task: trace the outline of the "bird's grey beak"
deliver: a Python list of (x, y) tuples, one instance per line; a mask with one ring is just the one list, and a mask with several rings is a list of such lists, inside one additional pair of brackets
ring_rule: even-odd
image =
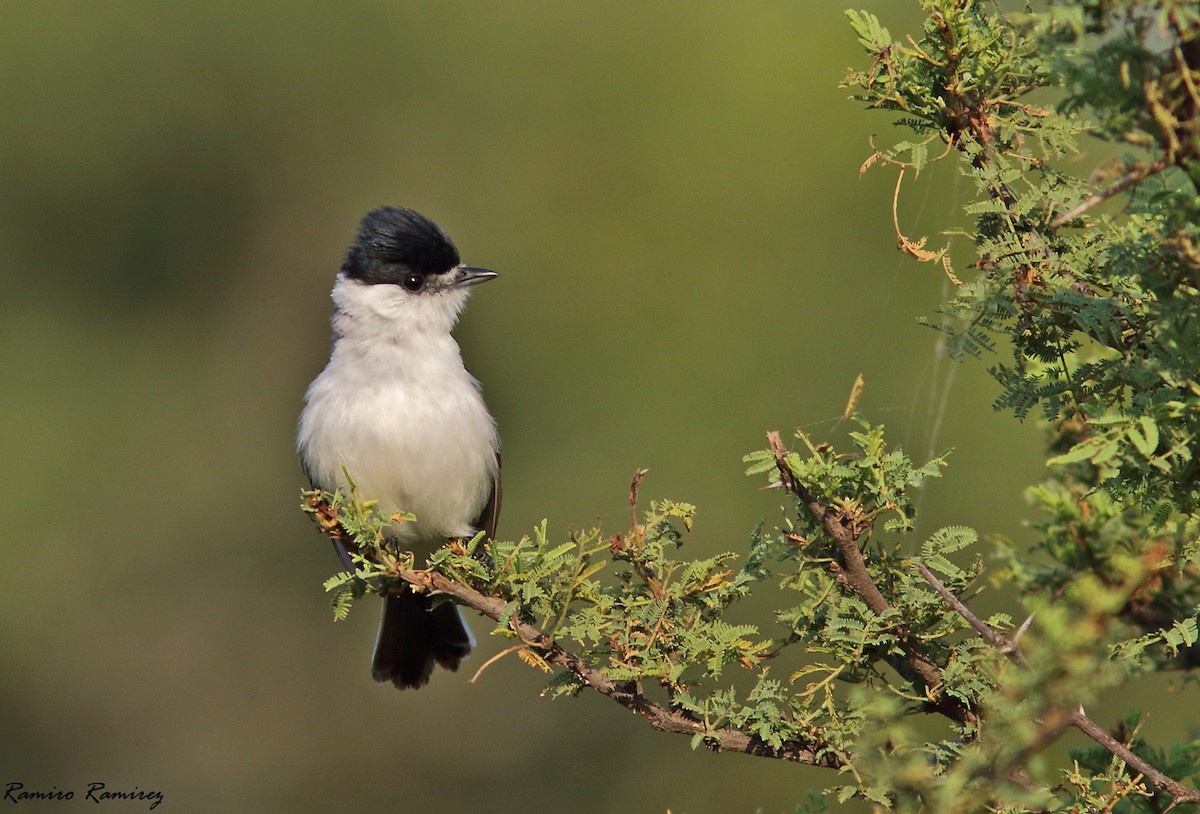
[(497, 272), (491, 270), (460, 265), (456, 269), (453, 278), (449, 284), (450, 287), (464, 287), (471, 286), (494, 279), (499, 276)]

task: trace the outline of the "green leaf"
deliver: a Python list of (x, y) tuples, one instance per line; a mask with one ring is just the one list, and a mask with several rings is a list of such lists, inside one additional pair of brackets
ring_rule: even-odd
[(1138, 425), (1142, 431), (1138, 433), (1136, 429), (1131, 428), (1130, 435), (1138, 449), (1147, 458), (1153, 457), (1157, 449), (1159, 441), (1159, 434), (1157, 425), (1152, 419), (1146, 416), (1141, 416), (1138, 420)]
[(1090, 459), (1097, 454), (1098, 448), (1096, 444), (1089, 441), (1085, 441), (1073, 446), (1069, 451), (1060, 455), (1052, 457), (1047, 460), (1047, 465), (1064, 465), (1079, 462)]

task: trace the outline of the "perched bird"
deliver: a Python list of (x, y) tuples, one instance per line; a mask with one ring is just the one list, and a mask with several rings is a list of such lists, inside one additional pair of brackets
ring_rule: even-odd
[[(297, 433), (298, 457), (313, 487), (329, 491), (348, 487), (345, 473), (354, 481), (362, 500), (377, 500), (381, 512), (409, 511), (417, 520), (393, 524), (386, 534), (399, 550), (413, 551), (418, 564), (448, 539), (473, 537), (480, 529), (493, 536), (499, 512), (501, 492), (498, 433), (476, 380), (465, 370), (459, 346), (451, 334), (472, 286), (498, 277), (496, 272), (464, 265), (451, 239), (429, 219), (410, 209), (382, 207), (365, 215), (333, 286), (333, 342), (329, 361), (307, 390)], [(373, 659), (373, 678), (400, 688), (419, 688), (428, 682), (435, 663), (455, 671), (474, 643), (457, 606), (447, 603), (431, 606), (431, 600), (406, 588), (394, 588), (386, 596)]]

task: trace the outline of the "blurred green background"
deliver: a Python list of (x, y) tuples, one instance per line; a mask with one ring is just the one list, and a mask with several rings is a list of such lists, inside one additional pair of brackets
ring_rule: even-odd
[[(622, 529), (628, 480), (638, 466), (651, 470), (642, 492), (700, 505), (692, 556), (742, 548), (759, 519), (777, 522), (780, 497), (743, 476), (741, 458), (771, 429), (834, 432), (856, 373), (867, 380), (861, 407), (919, 457), (954, 446), (951, 470), (926, 494), (921, 530), (958, 522), (1023, 538), (1021, 488), (1042, 474), (1038, 432), (990, 410), (995, 391), (978, 363), (952, 367), (914, 317), (932, 312), (947, 286), (941, 271), (898, 255), (890, 217), (892, 174), (857, 175), (871, 134), (888, 128), (836, 87), (843, 68), (866, 64), (837, 2), (387, 2), (8, 2), (0, 31), (0, 327), (6, 364), (0, 398), (5, 567), (0, 578), (0, 782), (76, 790), (91, 782), (164, 791), (163, 811), (335, 811), (480, 811), (787, 811), (808, 786), (837, 782), (832, 774), (765, 760), (695, 751), (602, 699), (540, 700), (543, 677), (509, 658), (467, 682), (500, 644), (487, 636), (465, 672), (439, 675), (417, 696), (373, 684), (368, 671), (377, 611), (366, 604), (335, 625), (320, 585), (338, 563), (297, 508), (301, 480), (292, 438), (303, 391), (328, 353), (329, 286), (360, 215), (383, 202), (415, 207), (452, 234), (467, 262), (500, 270), (500, 281), (477, 290), (458, 333), (470, 368), (481, 381), (504, 438), (505, 498), (500, 534), (516, 538), (545, 517), (556, 534), (598, 522)], [(908, 183), (900, 215), (912, 237), (958, 221), (956, 173), (947, 166)], [(895, 32), (914, 29), (916, 3), (878, 0), (870, 4)]]

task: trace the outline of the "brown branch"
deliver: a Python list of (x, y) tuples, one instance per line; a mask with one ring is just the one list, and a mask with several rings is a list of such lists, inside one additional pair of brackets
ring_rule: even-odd
[(922, 577), (934, 588), (935, 592), (990, 644), (998, 650), (1011, 658), (1022, 667), (1026, 666), (1023, 656), (1014, 642), (1009, 640), (977, 616), (935, 576), (925, 564), (917, 562), (916, 569)]
[[(731, 728), (710, 728), (684, 711), (668, 709), (654, 702), (637, 690), (634, 682), (618, 683), (561, 646), (538, 628), (514, 617), (510, 621), (513, 630), (527, 645), (537, 648), (538, 655), (547, 662), (568, 670), (591, 688), (643, 717), (654, 729), (665, 732), (693, 735), (704, 733), (707, 744), (716, 751), (738, 752), (828, 768), (840, 768), (844, 762), (830, 751), (819, 752), (819, 744), (787, 741), (777, 748), (744, 731)], [(419, 591), (432, 594), (444, 594), (494, 620), (498, 620), (508, 604), (503, 598), (487, 595), (452, 580), (436, 571), (400, 570), (398, 576)]]
[[(843, 514), (823, 505), (806, 487), (797, 480), (786, 460), (786, 453), (777, 431), (771, 431), (767, 436), (783, 486), (796, 496), (837, 545), (841, 555), (840, 573), (836, 575), (840, 584), (857, 594), (876, 615), (882, 615), (891, 607), (868, 571), (864, 557), (857, 541), (862, 533), (848, 525)], [(938, 692), (943, 682), (940, 670), (921, 650), (903, 627), (894, 630), (905, 655), (900, 671), (913, 673), (927, 688), (930, 708), (964, 725), (975, 725), (978, 721), (977, 715), (960, 700)]]
[(1134, 753), (1127, 745), (1112, 737), (1086, 715), (1081, 706), (1073, 711), (1071, 723), (1074, 726), (1151, 782), (1154, 787), (1171, 795), (1173, 799), (1173, 805), (1200, 803), (1200, 791), (1190, 789), (1162, 772)]
[[(1068, 722), (1147, 779), (1154, 787), (1171, 795), (1174, 799), (1173, 805), (1185, 803), (1200, 803), (1200, 791), (1190, 789), (1162, 772), (1137, 755), (1125, 744), (1110, 735), (1088, 717), (1081, 706), (1077, 706), (1064, 716), (1061, 711), (1050, 716), (1055, 719), (1039, 736), (1042, 746), (1048, 745), (1056, 734), (1061, 731), (1059, 719), (1065, 717)], [(990, 644), (1021, 667), (1027, 666), (1018, 644), (993, 628), (969, 610), (965, 604), (951, 593), (923, 563), (916, 563), (916, 570), (931, 587)]]
[(865, 561), (857, 544), (857, 537), (854, 531), (843, 523), (840, 513), (826, 507), (802, 484), (797, 480), (786, 461), (786, 453), (777, 431), (771, 431), (767, 435), (783, 487), (800, 499), (806, 508), (821, 524), (826, 533), (836, 542), (843, 556), (847, 583), (851, 589), (862, 597), (872, 611), (881, 616), (890, 606), (874, 582), (866, 568)]
[[(745, 731), (726, 727), (711, 727), (682, 710), (667, 708), (647, 698), (634, 682), (618, 683), (561, 646), (540, 629), (513, 616), (508, 622), (525, 647), (533, 648), (542, 660), (568, 670), (587, 686), (641, 716), (657, 731), (693, 735), (704, 734), (706, 746), (715, 751), (739, 752), (755, 756), (774, 758), (802, 764), (837, 769), (845, 763), (836, 753), (815, 742), (786, 741), (776, 747)], [(487, 595), (455, 581), (436, 571), (399, 568), (394, 574), (420, 593), (446, 595), (494, 620), (498, 620), (509, 603), (504, 598)], [(319, 532), (338, 543), (354, 547), (353, 538), (342, 525), (332, 507), (313, 496), (308, 499), (312, 517)]]

